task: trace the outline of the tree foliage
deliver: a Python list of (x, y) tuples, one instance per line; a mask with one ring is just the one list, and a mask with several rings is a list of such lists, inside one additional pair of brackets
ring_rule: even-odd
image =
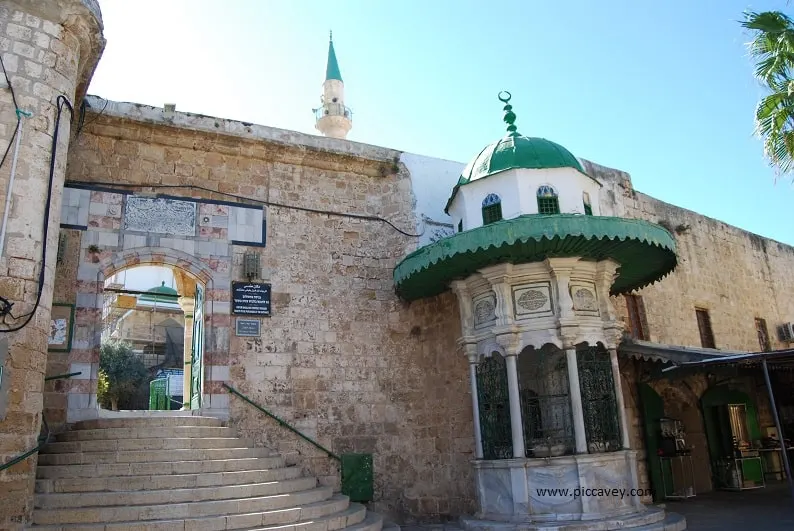
[(756, 108), (756, 134), (763, 140), (765, 155), (773, 166), (782, 174), (790, 174), (794, 167), (794, 80), (791, 75), (794, 64), (794, 23), (791, 18), (779, 11), (757, 12), (747, 12), (741, 25), (752, 32), (753, 40), (748, 44), (749, 52), (756, 65), (755, 76), (769, 91), (768, 95), (761, 99)]
[(142, 360), (134, 353), (130, 344), (124, 341), (110, 340), (102, 343), (100, 350), (100, 376), (105, 379), (107, 383), (103, 382), (104, 392), (97, 398), (106, 405), (109, 401), (112, 409), (118, 410), (118, 401), (134, 394), (140, 386), (148, 377), (148, 372)]

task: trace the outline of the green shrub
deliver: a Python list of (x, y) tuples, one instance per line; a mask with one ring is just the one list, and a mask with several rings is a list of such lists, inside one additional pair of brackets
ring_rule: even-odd
[(119, 400), (134, 394), (138, 389), (148, 378), (148, 372), (142, 360), (135, 355), (130, 344), (124, 341), (110, 340), (102, 344), (100, 350), (100, 373), (103, 373), (106, 380), (106, 386), (101, 400), (98, 388), (98, 400), (106, 404), (110, 402), (111, 410), (117, 411)]

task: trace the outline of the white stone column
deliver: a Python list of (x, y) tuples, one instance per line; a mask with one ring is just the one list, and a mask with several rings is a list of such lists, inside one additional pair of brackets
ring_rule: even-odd
[(509, 405), (511, 421), (511, 427), (513, 447), (513, 458), (521, 458), (525, 457), (525, 445), (524, 441), (519, 389), (518, 383), (517, 366), (517, 354), (513, 351), (507, 353), (506, 360), (507, 378), (509, 398)]
[(569, 394), (571, 402), (571, 409), (573, 422), (576, 447), (576, 453), (583, 454), (588, 452), (585, 426), (583, 412), (578, 370), (576, 350), (570, 347), (566, 352), (567, 365), (569, 384)]
[(617, 352), (615, 348), (610, 348), (609, 351), (611, 364), (616, 396), (616, 402), (618, 410), (621, 432), (622, 444), (624, 449), (630, 449), (630, 444), (629, 429), (628, 425), (624, 399), (622, 389), (622, 385)]
[(469, 370), (472, 399), (474, 433), (475, 445), (475, 455), (476, 459), (482, 459), (484, 455), (483, 450), (481, 428), (480, 422), (479, 407), (477, 384), (476, 369), (478, 360), (475, 352), (474, 356), (470, 355), (468, 356), (469, 362)]
[(183, 405), (182, 410), (189, 410), (190, 408), (192, 361), (193, 318), (195, 307), (195, 299), (187, 297), (179, 297), (178, 302), (184, 314), (184, 327), (183, 362), (184, 371), (183, 378)]

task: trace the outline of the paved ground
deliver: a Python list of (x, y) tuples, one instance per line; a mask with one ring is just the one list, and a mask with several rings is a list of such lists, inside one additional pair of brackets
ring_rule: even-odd
[[(794, 503), (786, 483), (769, 484), (765, 489), (736, 492), (719, 491), (701, 495), (682, 502), (667, 502), (666, 506), (667, 510), (685, 515), (689, 531), (794, 531)], [(455, 531), (460, 530), (455, 523), (430, 525), (402, 525), (400, 531)]]
[(706, 494), (684, 501), (667, 503), (667, 510), (684, 515), (687, 519), (687, 529), (691, 531), (790, 531), (794, 530), (794, 503), (786, 483), (769, 484), (766, 488), (739, 492), (718, 491)]

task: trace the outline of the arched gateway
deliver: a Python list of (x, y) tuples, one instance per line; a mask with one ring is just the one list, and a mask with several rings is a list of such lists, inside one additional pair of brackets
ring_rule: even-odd
[[(460, 232), (414, 251), (394, 269), (397, 292), (408, 301), (434, 295), (451, 287), (459, 301), (462, 335), (458, 341), (469, 360), (476, 458), (473, 464), (479, 510), (475, 517), (461, 519), (465, 529), (557, 529), (566, 528), (607, 530), (640, 527), (645, 530), (684, 529), (684, 519), (641, 505), (635, 451), (631, 450), (616, 351), (623, 329), (609, 296), (632, 291), (662, 278), (676, 267), (675, 240), (665, 228), (643, 221), (600, 216), (599, 199), (601, 184), (586, 174), (577, 159), (561, 146), (547, 140), (518, 135), (508, 93), (504, 109), (508, 135), (487, 147), (465, 168), (445, 208)], [(498, 216), (486, 210), (498, 204)]]

